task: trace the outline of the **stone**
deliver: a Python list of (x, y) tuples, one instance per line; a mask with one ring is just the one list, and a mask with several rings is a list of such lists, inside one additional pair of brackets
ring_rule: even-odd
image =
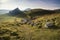
[(46, 28), (52, 28), (54, 25), (54, 23), (52, 22), (46, 22), (45, 27)]
[(22, 23), (24, 24), (27, 23), (27, 19), (22, 19), (21, 22)]

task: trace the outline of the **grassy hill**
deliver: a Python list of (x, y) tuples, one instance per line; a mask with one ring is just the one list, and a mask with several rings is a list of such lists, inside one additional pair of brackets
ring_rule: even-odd
[[(36, 9), (31, 9), (33, 10), (25, 11), (23, 12), (27, 15), (28, 19), (27, 17), (28, 21), (24, 23), (21, 23), (21, 20), (26, 18), (22, 17), (24, 18), (13, 16), (9, 16), (8, 14), (0, 15), (0, 40), (60, 40), (60, 12), (54, 10), (50, 10)], [(51, 28), (47, 27), (47, 29), (45, 26), (47, 22), (53, 22), (54, 24)], [(18, 14), (17, 16), (19, 16)], [(23, 20), (22, 22), (24, 22)], [(30, 22), (30, 23), (29, 24), (29, 22)], [(54, 27), (54, 28), (53, 29), (53, 27)]]

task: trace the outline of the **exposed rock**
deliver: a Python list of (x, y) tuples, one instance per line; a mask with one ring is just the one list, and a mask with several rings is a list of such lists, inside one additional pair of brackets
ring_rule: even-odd
[(28, 20), (26, 19), (22, 19), (21, 22), (22, 23), (24, 24), (27, 23)]
[(53, 28), (54, 27), (54, 23), (52, 22), (46, 22), (45, 27), (46, 28)]

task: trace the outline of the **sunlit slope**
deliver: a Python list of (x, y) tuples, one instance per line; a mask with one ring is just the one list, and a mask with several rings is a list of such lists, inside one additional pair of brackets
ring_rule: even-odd
[[(16, 17), (19, 16), (18, 14), (17, 16), (10, 16), (10, 15), (4, 14), (4, 15), (0, 15), (0, 40), (60, 40), (60, 13), (58, 12), (49, 13), (47, 14), (47, 11), (46, 14), (43, 14), (44, 15), (38, 13), (38, 14), (37, 13), (34, 13), (34, 12), (36, 12), (35, 10), (33, 13), (31, 12), (31, 13), (27, 13), (27, 12), (25, 12), (28, 17), (28, 19), (30, 19), (31, 23), (28, 24), (29, 21), (25, 23), (21, 23), (21, 19), (22, 19), (22, 17)], [(44, 25), (46, 24), (47, 21), (53, 22), (55, 26), (54, 27), (56, 26), (56, 28), (53, 28), (51, 27), (51, 28), (45, 28)], [(33, 25), (31, 24), (33, 21), (35, 25)], [(42, 13), (44, 13), (43, 11)], [(41, 12), (41, 11), (38, 11)], [(33, 16), (33, 15), (35, 15)], [(23, 17), (25, 19), (25, 18)], [(50, 11), (49, 11), (50, 12)], [(38, 15), (39, 14), (39, 15)]]

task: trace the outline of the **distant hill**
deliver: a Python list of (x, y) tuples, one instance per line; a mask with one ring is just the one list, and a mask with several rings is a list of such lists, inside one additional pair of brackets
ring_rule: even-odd
[(53, 11), (56, 11), (54, 12), (60, 13), (60, 9), (57, 9)]
[[(58, 13), (60, 13), (60, 9), (51, 10), (39, 9), (31, 9), (29, 8), (23, 11), (22, 11), (18, 8), (13, 9), (15, 10), (0, 10), (0, 14), (3, 14), (7, 16), (12, 16), (25, 18), (36, 18), (41, 16), (53, 14)], [(9, 14), (4, 14), (4, 13), (8, 13)]]
[(0, 14), (10, 13), (9, 12), (9, 10), (0, 10)]
[(41, 9), (31, 9), (27, 11), (24, 11), (26, 14), (33, 18), (39, 16), (48, 15), (56, 13), (60, 13), (60, 9), (53, 10), (49, 10)]
[(9, 14), (9, 15), (13, 16), (22, 17), (26, 17), (26, 14), (18, 8), (15, 9), (10, 11)]

